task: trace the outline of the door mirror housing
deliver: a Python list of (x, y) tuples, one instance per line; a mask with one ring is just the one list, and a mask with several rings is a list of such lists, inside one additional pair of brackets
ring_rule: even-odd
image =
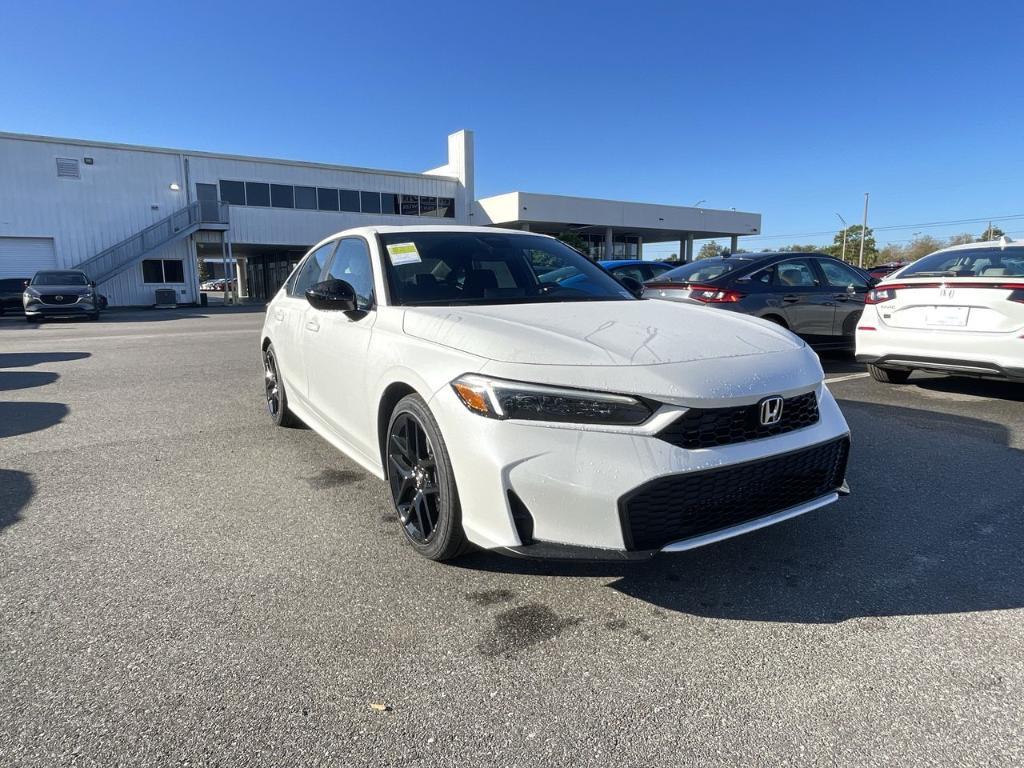
[(642, 283), (634, 278), (629, 276), (618, 277), (619, 282), (636, 298), (640, 298), (644, 291), (644, 287)]
[(89, 285), (91, 288), (95, 288), (96, 286), (96, 282), (91, 280), (89, 281)]
[(305, 296), (310, 305), (319, 310), (328, 311), (352, 312), (357, 310), (357, 298), (354, 288), (346, 281), (335, 279), (331, 279), (314, 284), (305, 292)]

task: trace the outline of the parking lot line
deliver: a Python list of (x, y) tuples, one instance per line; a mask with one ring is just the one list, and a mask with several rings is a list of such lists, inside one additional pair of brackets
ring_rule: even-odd
[(851, 374), (824, 379), (824, 383), (828, 384), (867, 377), (871, 374), (864, 372), (859, 373)]

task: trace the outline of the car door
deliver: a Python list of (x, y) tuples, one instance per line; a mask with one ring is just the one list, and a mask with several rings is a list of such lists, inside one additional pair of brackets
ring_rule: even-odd
[(364, 400), (366, 368), (365, 361), (377, 315), (374, 291), (373, 267), (368, 243), (363, 237), (355, 236), (341, 239), (323, 278), (342, 280), (352, 285), (357, 297), (357, 310), (352, 312), (318, 310), (307, 303), (302, 326), (303, 343), (309, 384), (309, 404), (337, 435), (361, 452), (371, 457), (376, 455), (371, 419), (376, 415)]
[(787, 324), (791, 330), (812, 343), (826, 343), (831, 341), (835, 310), (834, 302), (822, 279), (809, 258), (794, 258), (777, 262), (774, 266), (773, 289)]
[(308, 288), (320, 281), (337, 243), (333, 240), (322, 245), (309, 253), (286, 282), (283, 290), (274, 300), (269, 310), (271, 327), (271, 336), (274, 341), (279, 370), (289, 397), (303, 401), (307, 401), (307, 378), (304, 362), (302, 324), (309, 304), (304, 295)]
[(837, 341), (847, 340), (852, 343), (856, 330), (856, 325), (864, 308), (865, 298), (870, 286), (866, 275), (838, 260), (829, 258), (816, 259), (816, 264), (820, 268), (823, 278), (831, 291), (835, 307), (832, 333)]

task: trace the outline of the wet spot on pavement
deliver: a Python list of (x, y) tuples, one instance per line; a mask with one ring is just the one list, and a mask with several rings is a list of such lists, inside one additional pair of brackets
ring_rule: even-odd
[(306, 482), (314, 489), (322, 489), (345, 486), (361, 479), (362, 473), (349, 470), (341, 470), (330, 468), (323, 470), (317, 475), (306, 479)]
[(487, 632), (477, 645), (477, 649), (482, 655), (490, 657), (505, 656), (510, 657), (540, 643), (557, 637), (565, 629), (581, 622), (580, 618), (562, 618), (546, 606), (539, 604), (528, 604), (503, 611), (495, 617), (495, 626)]
[(494, 589), (470, 593), (466, 595), (467, 599), (481, 606), (489, 606), (511, 601), (516, 595), (509, 590), (503, 589)]

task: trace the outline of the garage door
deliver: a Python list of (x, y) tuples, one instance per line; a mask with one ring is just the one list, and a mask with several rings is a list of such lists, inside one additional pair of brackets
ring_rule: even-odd
[(19, 278), (31, 278), (35, 272), (41, 269), (52, 269), (57, 267), (54, 246), (53, 238), (0, 237), (0, 278), (10, 277)]

